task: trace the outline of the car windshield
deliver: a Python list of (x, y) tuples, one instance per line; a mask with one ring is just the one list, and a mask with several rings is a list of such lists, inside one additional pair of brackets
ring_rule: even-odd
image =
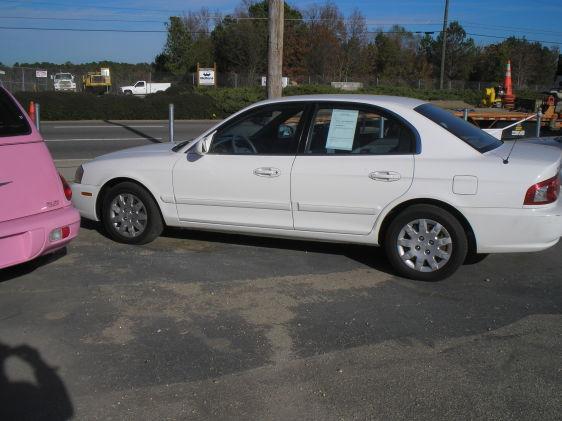
[(71, 80), (71, 74), (65, 73), (61, 74), (56, 74), (55, 77), (56, 80)]
[(481, 153), (484, 153), (497, 148), (504, 143), (499, 140), (475, 126), (471, 124), (443, 109), (431, 104), (424, 104), (415, 108), (416, 111), (448, 131)]

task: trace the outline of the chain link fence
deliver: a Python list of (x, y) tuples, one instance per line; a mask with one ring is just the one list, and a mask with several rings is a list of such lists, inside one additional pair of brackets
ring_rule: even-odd
[[(87, 75), (87, 71), (69, 71), (64, 68), (59, 70), (51, 68), (11, 67), (0, 67), (0, 84), (12, 92), (30, 92), (55, 91), (54, 77), (56, 73), (71, 73), (74, 78), (77, 92), (84, 91), (83, 76)], [(381, 78), (373, 76), (356, 77), (341, 81), (318, 75), (302, 75), (288, 78), (288, 86), (318, 85), (323, 86), (331, 86), (333, 82), (356, 83), (365, 88), (380, 86), (391, 86), (433, 90), (439, 88), (439, 79), (417, 79), (413, 80)], [(107, 92), (118, 94), (120, 87), (133, 85), (136, 81), (157, 82), (170, 82), (172, 86), (180, 84), (187, 85), (197, 85), (197, 73), (187, 73), (183, 77), (168, 73), (146, 71), (142, 70), (114, 71), (110, 68), (111, 74), (111, 86)], [(266, 75), (256, 74), (243, 74), (232, 72), (219, 72), (216, 76), (217, 86), (234, 88), (262, 86), (262, 78)], [(450, 80), (445, 82), (445, 89), (450, 91), (463, 90), (474, 90), (481, 91), (485, 88), (497, 85), (499, 81), (478, 81)], [(515, 90), (527, 90), (537, 92), (549, 90), (551, 86), (531, 85), (514, 86)]]

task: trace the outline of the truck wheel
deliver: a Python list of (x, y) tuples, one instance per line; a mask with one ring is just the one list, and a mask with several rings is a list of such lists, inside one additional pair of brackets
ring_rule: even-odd
[(108, 235), (113, 239), (121, 243), (134, 244), (145, 244), (151, 242), (160, 235), (163, 230), (164, 225), (158, 206), (147, 190), (137, 184), (129, 182), (124, 182), (118, 184), (110, 189), (103, 199), (102, 208), (102, 221)]
[(463, 227), (453, 215), (441, 208), (433, 205), (415, 205), (406, 209), (396, 216), (389, 226), (384, 241), (385, 250), (389, 260), (393, 267), (400, 275), (411, 279), (425, 281), (437, 281), (446, 278), (454, 273), (464, 261), (467, 254), (468, 246), (467, 237)]
[(124, 93), (126, 95), (132, 95), (132, 91), (130, 90), (125, 90)]

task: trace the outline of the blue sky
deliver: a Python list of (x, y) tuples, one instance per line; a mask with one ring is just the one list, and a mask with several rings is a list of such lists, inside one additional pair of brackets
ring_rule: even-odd
[[(156, 54), (160, 52), (165, 40), (165, 33), (79, 32), (2, 29), (10, 27), (109, 29), (161, 31), (165, 29), (164, 23), (170, 15), (177, 15), (190, 10), (198, 10), (203, 6), (223, 14), (231, 12), (240, 4), (240, 0), (167, 0), (163, 1), (145, 0), (0, 0), (0, 62), (10, 65), (16, 62), (48, 61), (58, 63), (69, 61), (76, 63), (104, 60), (128, 62), (151, 62)], [(533, 40), (553, 41), (550, 45), (562, 49), (562, 0), (450, 0), (450, 20), (459, 20), (469, 33), (503, 37), (514, 35)], [(413, 31), (438, 31), (441, 25), (445, 0), (332, 0), (347, 16), (357, 7), (366, 18), (371, 30), (380, 28), (387, 29), (393, 24), (400, 24)], [(293, 1), (288, 3), (302, 9), (324, 1)], [(492, 38), (473, 35), (478, 44), (485, 44), (499, 40)], [(106, 21), (90, 22), (76, 19), (93, 19)], [(48, 20), (44, 18), (63, 18), (68, 20)], [(114, 20), (133, 20), (137, 22), (118, 22)]]

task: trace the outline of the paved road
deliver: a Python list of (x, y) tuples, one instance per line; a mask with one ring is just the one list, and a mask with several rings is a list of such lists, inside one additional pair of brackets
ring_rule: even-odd
[[(97, 231), (97, 225), (87, 224), (66, 254), (0, 272), (0, 371), (1, 419), (65, 419), (72, 414), (75, 419), (305, 420), (402, 419), (450, 420), (455, 419), (552, 420), (561, 419), (562, 361), (562, 244), (542, 253), (491, 256), (479, 264), (463, 267), (454, 277), (439, 283), (414, 282), (394, 277), (380, 251), (369, 247), (333, 245), (173, 230), (149, 245), (134, 247), (113, 243)], [(14, 418), (4, 415), (12, 409)]]
[[(79, 121), (77, 122), (42, 122), (41, 130), (54, 159), (90, 159), (100, 155), (124, 148), (149, 144), (155, 142), (168, 142), (168, 121)], [(216, 122), (210, 121), (185, 121), (181, 120), (175, 122), (175, 140), (180, 141), (193, 138)]]
[[(122, 149), (150, 144), (156, 142), (165, 142), (169, 141), (168, 128), (168, 121), (97, 121), (42, 122), (41, 131), (58, 169), (66, 179), (72, 180), (77, 167), (84, 162), (101, 155)], [(175, 122), (175, 142), (187, 140), (195, 137), (217, 122), (209, 120), (195, 121), (180, 120)]]

